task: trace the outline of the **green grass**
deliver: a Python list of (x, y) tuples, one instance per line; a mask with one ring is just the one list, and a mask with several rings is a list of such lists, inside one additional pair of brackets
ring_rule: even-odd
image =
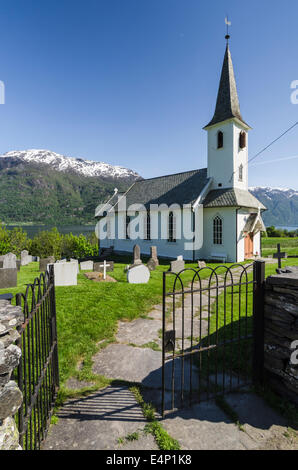
[(180, 446), (177, 440), (173, 439), (162, 426), (155, 416), (155, 410), (152, 405), (145, 402), (142, 396), (140, 388), (138, 386), (134, 386), (130, 388), (138, 403), (141, 407), (144, 415), (148, 422), (145, 428), (145, 432), (150, 433), (154, 436), (156, 442), (160, 450), (180, 450)]
[(277, 244), (280, 243), (281, 247), (281, 251), (285, 251), (289, 255), (298, 255), (298, 237), (262, 237), (261, 241), (262, 245), (262, 255), (266, 257), (271, 256), (277, 251)]
[[(130, 320), (146, 315), (154, 305), (162, 301), (162, 273), (170, 268), (168, 264), (161, 264), (151, 275), (150, 281), (146, 284), (133, 285), (127, 283), (124, 271), (127, 262), (115, 263), (114, 273), (109, 273), (119, 282), (115, 283), (98, 283), (88, 280), (81, 272), (78, 276), (78, 286), (56, 287), (56, 301), (60, 378), (62, 386), (69, 377), (73, 376), (82, 380), (93, 381), (99, 385), (105, 384), (105, 379), (92, 374), (92, 357), (98, 349), (114, 339), (118, 320)], [(0, 293), (9, 292), (14, 294), (26, 291), (26, 284), (33, 282), (36, 277), (40, 275), (38, 268), (38, 263), (32, 263), (26, 266), (22, 266), (18, 276), (18, 284), (17, 288), (1, 289)], [(167, 289), (171, 290), (173, 286), (174, 275), (168, 275), (167, 280)], [(193, 276), (193, 272), (187, 272), (182, 276), (185, 283), (189, 282)], [(78, 362), (82, 363), (82, 368), (78, 372), (77, 367)], [(195, 268), (197, 264), (189, 263), (187, 267)], [(208, 270), (205, 270), (205, 277), (208, 277)], [(214, 263), (210, 263), (211, 267), (218, 266)], [(105, 343), (98, 345), (103, 339)]]

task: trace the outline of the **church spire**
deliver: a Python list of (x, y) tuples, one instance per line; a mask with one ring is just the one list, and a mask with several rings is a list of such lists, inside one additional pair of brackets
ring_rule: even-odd
[(213, 118), (204, 128), (205, 129), (213, 125), (232, 118), (238, 119), (245, 127), (249, 127), (243, 120), (240, 111), (239, 101), (237, 91), (231, 55), (228, 42), (229, 37), (228, 33), (226, 37), (227, 42), (221, 75), (215, 111)]

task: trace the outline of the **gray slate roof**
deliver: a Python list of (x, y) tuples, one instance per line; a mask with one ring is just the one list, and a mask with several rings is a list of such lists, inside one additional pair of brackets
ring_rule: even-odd
[(216, 106), (214, 115), (212, 119), (205, 128), (212, 125), (216, 124), (231, 118), (237, 118), (241, 121), (247, 126), (247, 124), (243, 120), (240, 112), (240, 108), (235, 79), (231, 55), (228, 44), (227, 44), (223, 63), (219, 87), (217, 98)]
[(210, 191), (204, 199), (203, 204), (205, 208), (212, 207), (239, 207), (237, 206), (245, 207), (265, 209), (267, 208), (256, 198), (248, 191), (236, 188), (228, 188), (226, 189), (218, 189)]
[(169, 205), (176, 203), (181, 205), (186, 204), (193, 204), (196, 200), (207, 183), (208, 181), (206, 168), (203, 169), (196, 170), (170, 175), (137, 181), (136, 181), (126, 195), (126, 199), (127, 207), (133, 204), (142, 204), (149, 208), (150, 204), (165, 204)]

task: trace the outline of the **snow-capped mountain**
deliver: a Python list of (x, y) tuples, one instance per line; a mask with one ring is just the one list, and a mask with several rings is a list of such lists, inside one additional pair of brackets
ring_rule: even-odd
[(294, 189), (288, 188), (255, 187), (248, 188), (252, 194), (256, 197), (267, 207), (267, 211), (262, 215), (266, 226), (272, 225), (281, 226), (298, 226), (298, 191)]
[(50, 165), (54, 170), (65, 172), (74, 172), (87, 177), (98, 177), (118, 179), (136, 179), (140, 176), (132, 170), (123, 167), (110, 165), (106, 163), (87, 160), (79, 158), (68, 157), (48, 150), (34, 149), (18, 151), (11, 151), (4, 154), (0, 155), (0, 159), (18, 159), (24, 162), (37, 164)]

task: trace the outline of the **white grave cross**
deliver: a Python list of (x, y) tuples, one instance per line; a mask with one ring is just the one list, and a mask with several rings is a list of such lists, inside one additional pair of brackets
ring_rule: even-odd
[(104, 260), (103, 264), (100, 265), (100, 267), (103, 267), (104, 281), (106, 278), (106, 268), (111, 266), (111, 265), (106, 263), (106, 260)]

